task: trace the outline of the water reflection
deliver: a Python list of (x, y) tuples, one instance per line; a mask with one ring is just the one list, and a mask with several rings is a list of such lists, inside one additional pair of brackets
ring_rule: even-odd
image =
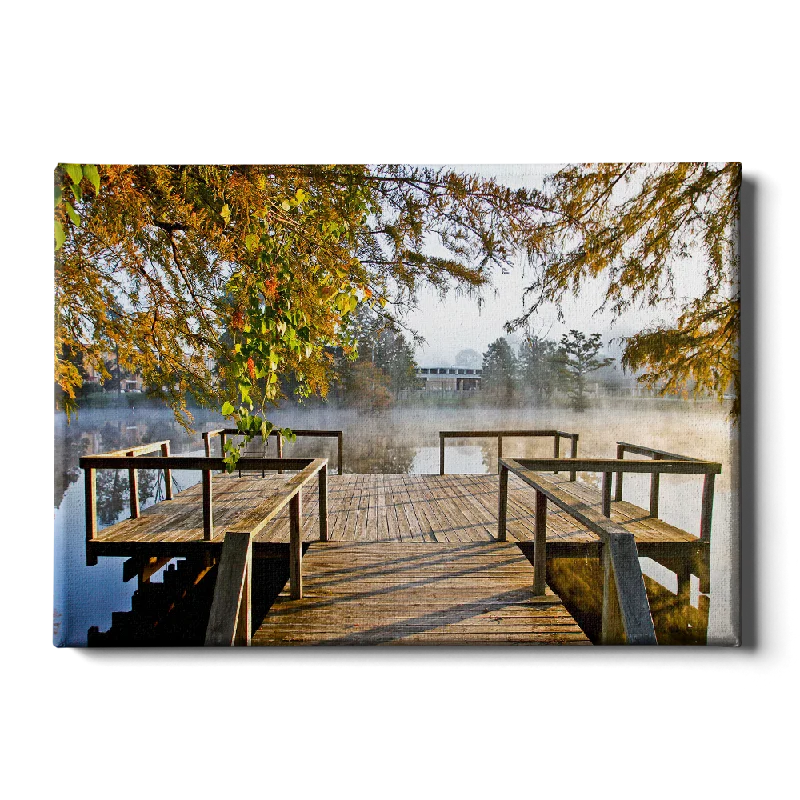
[[(691, 571), (694, 565), (690, 558), (669, 559), (669, 570), (676, 570), (677, 588), (675, 592), (645, 573), (645, 586), (653, 618), (657, 641), (661, 645), (702, 645), (707, 643), (710, 602), (709, 597), (692, 590)], [(580, 557), (548, 559), (546, 579), (593, 643), (600, 643), (602, 615), (603, 574), (599, 558)]]

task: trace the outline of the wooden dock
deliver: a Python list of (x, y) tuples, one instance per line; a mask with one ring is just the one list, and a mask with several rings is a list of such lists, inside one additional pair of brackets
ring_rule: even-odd
[(532, 597), (533, 567), (514, 544), (493, 541), (473, 541), (444, 544), (418, 541), (372, 542), (313, 542), (305, 554), (303, 599), (291, 600), (288, 584), (251, 638), (253, 645), (454, 645), (525, 644), (590, 645), (590, 641), (550, 589), (541, 597)]
[[(158, 565), (176, 556), (219, 568), (205, 644), (534, 644), (586, 644), (590, 641), (546, 582), (547, 559), (590, 557), (600, 559), (602, 575), (601, 640), (605, 643), (657, 644), (639, 558), (647, 555), (676, 570), (684, 597), (691, 573), (700, 577), (700, 592), (708, 594), (710, 529), (714, 484), (721, 465), (626, 443), (618, 443), (616, 459), (576, 458), (578, 435), (554, 430), (493, 432), (502, 447), (502, 436), (552, 437), (554, 458), (498, 460), (499, 474), (328, 474), (326, 459), (282, 458), (241, 458), (238, 474), (224, 474), (224, 460), (210, 456), (212, 434), (224, 438), (227, 429), (206, 434), (206, 458), (170, 456), (168, 441), (139, 446), (130, 451), (83, 457), (80, 465), (86, 470), (87, 564), (102, 556), (128, 557), (123, 573), (145, 580)], [(658, 519), (659, 474), (703, 475), (702, 515), (697, 535)], [(131, 518), (100, 530), (97, 522), (95, 474), (98, 469), (128, 469), (131, 488)], [(289, 581), (262, 619), (252, 619), (252, 559), (289, 557)], [(167, 483), (166, 500), (144, 510), (140, 509), (135, 477), (140, 469), (161, 470)], [(622, 500), (622, 473), (649, 473), (651, 481), (650, 511)], [(179, 493), (172, 493), (171, 472), (200, 470), (203, 481)], [(576, 479), (579, 472), (601, 473), (600, 489)], [(465, 432), (442, 432), (440, 470), (444, 470), (444, 439), (465, 437)], [(570, 459), (560, 459), (559, 441), (571, 439)], [(651, 458), (647, 461), (624, 459), (625, 451)], [(341, 471), (341, 432), (324, 431), (339, 439), (339, 467)]]

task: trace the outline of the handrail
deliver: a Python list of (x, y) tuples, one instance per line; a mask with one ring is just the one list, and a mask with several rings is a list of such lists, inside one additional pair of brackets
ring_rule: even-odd
[[(297, 437), (326, 438), (337, 438), (337, 473), (342, 476), (343, 446), (343, 430), (337, 430), (293, 429), (292, 433)], [(211, 440), (216, 437), (220, 437), (221, 451), (224, 455), (224, 449), (227, 436), (232, 435), (246, 435), (236, 428), (224, 428), (207, 431), (202, 434), (207, 458), (211, 456)], [(283, 438), (278, 429), (274, 429), (267, 435), (276, 437), (278, 458), (283, 458)], [(258, 432), (256, 436), (262, 436)]]
[[(450, 431), (440, 431), (440, 475), (445, 475), (445, 438), (497, 438), (498, 444), (498, 460), (503, 457), (503, 449), (502, 444), (503, 438), (519, 438), (552, 437), (554, 441), (554, 458), (558, 459), (560, 455), (560, 438), (571, 439), (570, 458), (577, 458), (579, 434), (564, 432), (556, 429), (512, 430)], [(575, 471), (570, 471), (570, 481), (577, 480)]]
[(602, 643), (657, 644), (653, 622), (640, 565), (634, 536), (615, 524), (565, 489), (563, 484), (555, 484), (523, 464), (520, 460), (503, 459), (499, 461), (500, 479), (498, 526), (498, 539), (503, 542), (507, 539), (506, 528), (508, 489), (508, 475), (511, 471), (524, 482), (536, 490), (534, 562), (534, 594), (544, 594), (546, 565), (546, 524), (547, 502), (552, 502), (597, 535), (601, 539), (603, 572)]
[[(644, 446), (618, 441), (617, 446), (617, 458), (622, 460), (626, 452), (634, 454), (648, 456), (654, 460), (660, 462), (665, 459), (676, 460), (695, 463), (703, 463), (698, 459)], [(705, 473), (702, 498), (702, 505), (700, 538), (705, 541), (710, 541), (715, 478), (713, 473)], [(659, 511), (660, 471), (652, 472), (650, 490), (650, 517), (658, 518)], [(623, 471), (616, 471), (615, 501), (621, 502), (623, 498)]]
[(252, 561), (252, 541), (249, 533), (235, 532), (228, 532), (225, 537), (218, 569), (212, 604), (206, 631), (205, 646), (231, 646), (236, 645), (247, 646), (251, 645)]

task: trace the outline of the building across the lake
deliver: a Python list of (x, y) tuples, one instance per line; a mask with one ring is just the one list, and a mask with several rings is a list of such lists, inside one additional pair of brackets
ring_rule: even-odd
[(431, 366), (427, 367), (418, 367), (415, 372), (417, 379), (424, 382), (424, 388), (428, 390), (435, 390), (439, 391), (446, 390), (467, 391), (480, 389), (482, 369), (457, 366)]

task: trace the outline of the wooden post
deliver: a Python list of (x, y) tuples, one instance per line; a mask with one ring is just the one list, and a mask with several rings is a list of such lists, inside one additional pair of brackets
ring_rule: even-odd
[[(223, 459), (225, 456), (225, 451), (226, 435), (223, 431), (220, 435), (220, 444), (221, 442), (220, 451), (220, 455)], [(223, 474), (226, 472), (224, 468), (219, 471)], [(241, 470), (239, 475), (241, 478)]]
[[(554, 458), (556, 459), (560, 458), (560, 437), (557, 432), (554, 437), (554, 449), (553, 447)], [(554, 470), (554, 474), (558, 474), (558, 470)]]
[[(171, 469), (165, 468), (163, 471), (165, 483), (165, 500), (173, 500), (173, 493)], [(162, 457), (169, 458), (170, 454), (170, 444), (168, 441), (161, 444), (161, 449)]]
[(534, 577), (533, 592), (534, 596), (545, 596), (546, 574), (546, 530), (547, 496), (536, 490), (535, 511), (535, 537), (534, 560)]
[(610, 518), (611, 514), (611, 491), (612, 477), (613, 473), (604, 471), (602, 481), (602, 512), (604, 516)]
[(244, 578), (234, 639), (234, 646), (250, 646), (252, 635), (252, 542), (247, 551), (247, 559)]
[(202, 435), (204, 443), (205, 453), (206, 458), (210, 458), (211, 454), (211, 445), (209, 436), (209, 432), (204, 432)]
[(203, 513), (204, 540), (211, 541), (214, 533), (213, 524), (213, 506), (212, 475), (211, 470), (202, 470), (202, 477)]
[[(616, 474), (615, 499), (616, 502), (621, 502), (623, 497), (622, 493), (623, 491), (623, 472), (619, 470)], [(623, 444), (617, 444), (616, 458), (620, 460), (624, 459), (624, 455), (625, 449)]]
[(341, 475), (343, 474), (343, 435), (341, 431), (339, 431), (337, 437), (337, 462), (338, 474)]
[[(650, 517), (658, 517), (658, 488), (661, 481), (661, 476), (655, 471), (650, 477)], [(657, 453), (653, 453), (653, 461), (661, 461), (661, 456)]]
[(440, 475), (445, 475), (445, 440), (441, 433), (440, 434)]
[[(140, 517), (140, 509), (138, 491), (138, 470), (131, 468), (129, 472), (130, 506), (130, 518), (135, 519)], [(135, 451), (129, 451), (127, 454), (128, 457), (134, 457)]]
[(302, 578), (302, 546), (301, 533), (302, 527), (301, 523), (302, 517), (302, 490), (300, 490), (290, 499), (290, 599), (301, 599), (303, 595)]
[(97, 533), (96, 494), (96, 469), (89, 467), (84, 470), (85, 476), (85, 504), (86, 526), (86, 542), (96, 539)]
[(603, 578), (602, 612), (601, 633), (601, 644), (625, 644), (625, 636), (610, 550), (610, 544), (603, 543), (601, 559)]
[[(283, 440), (282, 435), (279, 431), (277, 434), (277, 455), (278, 459), (283, 459)], [(279, 469), (277, 474), (283, 474), (283, 470)]]
[[(578, 442), (579, 434), (573, 434), (571, 438), (571, 447), (570, 458), (577, 459), (578, 455)], [(575, 470), (570, 470), (570, 481), (576, 481), (577, 474)]]
[[(498, 464), (499, 464), (499, 460), (503, 457), (502, 436), (498, 436), (498, 454), (497, 456), (498, 460)], [(499, 470), (499, 466), (498, 467), (498, 472)]]
[(319, 513), (320, 535), (320, 541), (328, 541), (329, 536), (328, 511), (327, 464), (321, 468), (319, 472)]
[(501, 464), (500, 467), (498, 501), (498, 541), (507, 541), (507, 534), (506, 530), (507, 524), (507, 509), (508, 483), (509, 471), (507, 467)]
[(678, 585), (677, 590), (677, 596), (681, 606), (689, 606), (691, 601), (691, 566), (687, 558), (682, 558), (678, 564), (676, 569), (677, 581)]
[(714, 473), (707, 473), (704, 478), (702, 501), (700, 536), (701, 539), (710, 543), (713, 506), (715, 477)]

